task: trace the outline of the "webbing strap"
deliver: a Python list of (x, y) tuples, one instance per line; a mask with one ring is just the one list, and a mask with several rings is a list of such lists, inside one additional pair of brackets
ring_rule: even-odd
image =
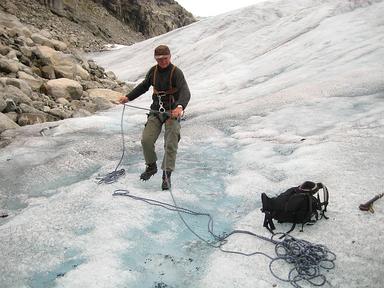
[(327, 188), (324, 184), (320, 183), (317, 183), (318, 186), (323, 189), (323, 202), (321, 202), (319, 192), (317, 194), (317, 198), (321, 206), (323, 206), (325, 207), (321, 210), (324, 212), (326, 212), (327, 207), (329, 200), (329, 193)]
[(276, 229), (272, 219), (271, 213), (268, 211), (263, 211), (265, 214), (263, 226), (269, 230), (273, 235), (275, 233), (272, 231)]
[(322, 184), (323, 192), (324, 202), (320, 203), (321, 206), (325, 206), (324, 207), (321, 211), (321, 215), (326, 219), (328, 219), (328, 218), (325, 214), (326, 210), (327, 212), (327, 207), (329, 200), (329, 194), (328, 190), (326, 186)]
[(326, 212), (327, 207), (329, 200), (329, 193), (327, 188), (324, 184), (323, 187), (323, 192), (324, 198), (324, 202), (320, 204), (324, 204), (324, 212)]
[(155, 89), (156, 78), (158, 69), (158, 67), (156, 64), (153, 77), (153, 81), (152, 85), (154, 88)]

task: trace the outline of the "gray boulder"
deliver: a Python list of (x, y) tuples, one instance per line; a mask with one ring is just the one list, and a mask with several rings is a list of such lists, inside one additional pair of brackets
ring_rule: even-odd
[(90, 77), (88, 72), (78, 63), (77, 63), (75, 58), (71, 55), (62, 53), (51, 48), (46, 46), (37, 46), (33, 52), (36, 56), (36, 57), (42, 61), (42, 63), (48, 66), (52, 66), (55, 72), (56, 78), (66, 78), (73, 79), (77, 76), (84, 80), (88, 80)]
[(68, 48), (67, 44), (66, 44), (63, 42), (58, 40), (52, 39), (50, 40), (53, 45), (54, 49), (60, 51), (66, 51)]
[(17, 74), (19, 79), (23, 80), (31, 87), (33, 91), (40, 91), (40, 89), (42, 85), (44, 82), (40, 77), (34, 77), (22, 71), (19, 71)]
[(0, 96), (0, 112), (4, 112), (2, 111), (7, 107), (7, 103), (6, 102), (2, 96)]
[(9, 113), (4, 113), (4, 115), (5, 115), (9, 118), (14, 122), (17, 123), (17, 121), (19, 114), (15, 112), (7, 112)]
[(87, 81), (84, 80), (80, 81), (80, 82), (84, 90), (100, 88), (103, 88), (103, 85), (101, 83), (94, 81)]
[(32, 95), (32, 90), (30, 86), (29, 86), (27, 82), (21, 79), (12, 78), (2, 77), (1, 79), (0, 77), (0, 81), (3, 85), (8, 87), (13, 86), (19, 89), (28, 97)]
[(46, 88), (47, 92), (48, 95), (55, 99), (61, 98), (65, 98), (69, 101), (81, 99), (80, 98), (83, 92), (83, 89), (80, 83), (71, 79), (64, 78), (60, 78), (60, 79), (49, 80), (46, 84)]
[[(0, 54), (4, 56), (8, 54), (10, 50), (10, 47), (6, 46), (5, 46), (0, 43)], [(1, 34), (1, 30), (0, 32)]]
[(79, 110), (81, 109), (86, 110), (91, 113), (95, 113), (97, 110), (97, 106), (95, 103), (91, 102), (86, 102), (78, 100), (75, 100), (71, 102), (71, 106), (74, 111)]
[(63, 98), (58, 98), (57, 100), (56, 98), (56, 102), (64, 106), (66, 106), (70, 105), (70, 103), (67, 99)]
[(2, 113), (0, 111), (0, 133), (8, 129), (14, 129), (20, 127), (18, 124), (13, 121), (8, 117)]
[(73, 114), (69, 112), (59, 108), (54, 108), (52, 109), (48, 112), (48, 113), (52, 115), (61, 119), (63, 119), (70, 118), (72, 115)]
[(123, 94), (119, 92), (108, 89), (103, 89), (100, 88), (96, 89), (91, 89), (87, 90), (88, 94), (91, 99), (99, 97), (99, 98), (103, 98), (111, 102), (117, 102), (120, 97), (124, 95)]
[(4, 99), (7, 102), (9, 102), (9, 100), (13, 101), (15, 105), (19, 105), (21, 103), (31, 104), (32, 102), (33, 101), (18, 88), (14, 86), (8, 85), (10, 86), (6, 86), (3, 91), (0, 91), (0, 97)]
[(105, 73), (108, 78), (112, 80), (117, 80), (117, 78), (114, 72), (112, 71), (108, 71)]
[(93, 101), (96, 105), (97, 110), (106, 110), (113, 107), (114, 105), (108, 100), (104, 98), (98, 97), (93, 97), (92, 99)]
[(17, 64), (18, 58), (17, 56), (19, 52), (12, 49), (13, 50), (10, 50), (8, 54), (6, 56), (8, 59), (16, 61)]
[(73, 119), (74, 118), (86, 117), (92, 115), (92, 113), (84, 109), (79, 109), (75, 111), (74, 112), (72, 115)]
[(100, 79), (99, 81), (103, 86), (103, 88), (110, 89), (114, 89), (118, 87), (118, 85), (115, 81), (108, 79)]
[(41, 74), (42, 77), (46, 79), (56, 79), (55, 71), (53, 67), (51, 66), (45, 65), (47, 66), (44, 66), (40, 68)]
[(19, 66), (18, 63), (12, 60), (5, 58), (1, 57), (3, 58), (0, 58), (0, 72), (3, 72), (7, 74), (11, 73), (15, 73), (19, 70)]
[(53, 48), (54, 48), (54, 46), (52, 42), (46, 37), (42, 35), (37, 33), (33, 33), (31, 36), (31, 38), (35, 44), (39, 45), (46, 46)]
[(32, 102), (32, 106), (36, 109), (42, 111), (44, 111), (44, 106), (45, 106), (44, 102), (37, 100)]
[(20, 52), (25, 56), (29, 58), (32, 56), (32, 49), (29, 47), (25, 46), (21, 46), (20, 48)]
[(21, 35), (26, 37), (30, 37), (31, 36), (31, 32), (26, 26), (22, 24), (16, 16), (6, 13), (2, 13), (0, 19), (0, 26), (3, 26), (9, 28), (7, 29), (10, 35)]
[(19, 106), (19, 107), (23, 113), (37, 113), (42, 112), (32, 106), (28, 105), (24, 103), (21, 103)]
[(55, 121), (59, 120), (59, 118), (52, 115), (49, 115), (45, 113), (41, 112), (37, 113), (25, 113), (21, 114), (18, 118), (18, 123), (20, 126), (31, 125), (39, 123), (43, 123), (49, 121)]

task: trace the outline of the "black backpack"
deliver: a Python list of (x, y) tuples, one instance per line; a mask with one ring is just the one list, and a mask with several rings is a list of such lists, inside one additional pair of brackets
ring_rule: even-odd
[[(282, 193), (276, 197), (270, 198), (264, 193), (261, 194), (262, 206), (261, 212), (265, 213), (264, 224), (262, 225), (272, 232), (276, 229), (272, 219), (276, 220), (280, 223), (293, 223), (292, 227), (287, 233), (291, 232), (295, 228), (296, 224), (302, 224), (301, 232), (305, 223), (312, 224), (318, 220), (320, 215), (320, 219), (323, 217), (328, 220), (325, 214), (328, 203), (329, 196), (327, 187), (321, 183), (316, 183), (309, 181), (307, 181), (297, 187), (293, 187)], [(320, 201), (319, 190), (323, 188), (323, 202)]]

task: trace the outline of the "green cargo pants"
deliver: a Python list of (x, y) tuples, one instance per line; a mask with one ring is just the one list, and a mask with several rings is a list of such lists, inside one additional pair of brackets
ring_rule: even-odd
[(162, 123), (156, 115), (149, 114), (147, 122), (143, 131), (142, 136), (141, 142), (143, 150), (145, 161), (147, 165), (153, 163), (157, 162), (157, 156), (155, 150), (155, 143), (159, 136), (161, 132), (163, 124), (165, 125), (164, 142), (164, 155), (162, 164), (161, 168), (165, 171), (173, 171), (175, 168), (176, 156), (178, 147), (178, 143), (180, 139), (180, 122), (176, 119), (169, 119)]

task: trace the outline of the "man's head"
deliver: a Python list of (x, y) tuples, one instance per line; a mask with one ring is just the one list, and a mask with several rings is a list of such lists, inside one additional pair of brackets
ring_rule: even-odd
[(159, 66), (164, 69), (165, 68), (170, 64), (171, 55), (169, 47), (165, 45), (159, 45), (159, 46), (155, 48), (154, 55), (155, 58)]

